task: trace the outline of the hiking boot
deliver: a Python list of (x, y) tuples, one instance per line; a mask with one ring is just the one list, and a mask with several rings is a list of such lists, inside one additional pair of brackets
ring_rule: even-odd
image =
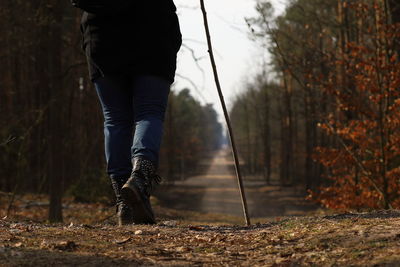
[(127, 205), (125, 201), (121, 196), (121, 190), (122, 186), (127, 179), (121, 179), (111, 178), (111, 182), (116, 196), (116, 211), (118, 223), (119, 226), (133, 224), (133, 214), (132, 210), (129, 205)]
[(141, 157), (133, 158), (133, 169), (131, 177), (128, 180), (123, 186), (121, 190), (121, 195), (124, 201), (129, 205), (133, 212), (133, 219), (134, 223), (139, 224), (155, 224), (155, 218), (150, 202), (150, 196), (153, 190), (155, 185), (161, 183), (161, 178), (157, 175), (155, 173), (156, 168), (154, 163)]

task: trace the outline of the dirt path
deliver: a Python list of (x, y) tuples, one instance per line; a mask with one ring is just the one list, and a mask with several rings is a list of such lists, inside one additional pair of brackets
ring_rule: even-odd
[[(201, 163), (206, 174), (190, 177), (183, 181), (176, 182), (174, 185), (164, 189), (157, 195), (165, 206), (173, 209), (190, 210), (199, 212), (224, 214), (242, 217), (242, 209), (240, 196), (234, 170), (234, 163), (231, 159), (229, 149), (220, 149), (212, 159), (206, 159)], [(264, 218), (270, 218), (279, 216), (298, 215), (303, 215), (315, 210), (316, 206), (304, 200), (304, 194), (296, 192), (295, 188), (283, 188), (279, 186), (267, 186), (264, 181), (254, 180), (252, 181), (246, 177), (244, 177), (246, 195), (248, 199), (248, 204), (251, 217)]]
[(226, 156), (227, 150), (221, 150), (210, 160), (205, 160), (202, 164), (206, 166), (207, 172), (203, 175), (191, 177), (177, 185), (181, 186), (203, 188), (201, 202), (198, 206), (197, 211), (203, 212), (222, 213), (241, 216), (242, 212), (241, 205), (236, 179), (234, 175), (233, 162), (228, 161)]

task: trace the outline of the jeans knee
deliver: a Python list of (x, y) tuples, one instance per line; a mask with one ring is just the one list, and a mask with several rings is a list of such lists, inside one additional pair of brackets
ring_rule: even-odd
[(121, 120), (105, 120), (104, 125), (104, 127), (107, 131), (115, 133), (124, 133), (124, 132), (128, 133), (132, 133), (133, 129), (134, 126), (133, 121)]
[(166, 109), (166, 105), (141, 105), (135, 112), (135, 122), (140, 121), (147, 120), (151, 121), (152, 120), (158, 120), (163, 122), (165, 117)]
[(104, 125), (110, 127), (133, 127), (133, 122), (134, 120), (132, 115), (131, 114), (123, 113), (112, 112), (108, 112), (104, 114)]

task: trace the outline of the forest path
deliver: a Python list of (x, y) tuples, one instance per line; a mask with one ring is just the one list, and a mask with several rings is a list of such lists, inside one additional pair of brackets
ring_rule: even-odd
[[(190, 177), (182, 181), (178, 181), (173, 185), (164, 188), (162, 192), (158, 192), (157, 196), (161, 201), (162, 206), (180, 210), (189, 210), (199, 212), (221, 214), (236, 216), (242, 216), (243, 212), (237, 181), (234, 168), (234, 163), (231, 157), (229, 149), (225, 148), (216, 152), (213, 157), (203, 160), (200, 164), (203, 174)], [(247, 197), (250, 215), (252, 217), (258, 217), (269, 218), (278, 216), (299, 215), (303, 215), (316, 209), (316, 206), (308, 202), (304, 198), (304, 192), (300, 192), (292, 187), (283, 187), (276, 185), (267, 185), (264, 181), (250, 177), (244, 177), (245, 191)]]
[(191, 187), (202, 188), (203, 191), (201, 201), (195, 211), (218, 213), (223, 213), (233, 215), (242, 215), (242, 210), (240, 196), (238, 189), (237, 181), (234, 172), (234, 162), (227, 160), (227, 150), (221, 150), (216, 153), (214, 157), (210, 159), (205, 159), (201, 164), (206, 173), (198, 176), (189, 177), (188, 179), (182, 182), (178, 183), (179, 186), (191, 188)]

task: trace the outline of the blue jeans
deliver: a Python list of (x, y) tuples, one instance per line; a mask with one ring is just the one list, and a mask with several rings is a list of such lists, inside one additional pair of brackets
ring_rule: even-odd
[(95, 87), (100, 100), (104, 116), (105, 151), (107, 166), (107, 173), (112, 178), (126, 178), (130, 176), (132, 169), (132, 158), (140, 156), (145, 158), (157, 165), (163, 130), (164, 117), (167, 105), (170, 88), (170, 82), (154, 76), (135, 76), (133, 77), (120, 75), (122, 76), (108, 76), (99, 78), (94, 81)]

